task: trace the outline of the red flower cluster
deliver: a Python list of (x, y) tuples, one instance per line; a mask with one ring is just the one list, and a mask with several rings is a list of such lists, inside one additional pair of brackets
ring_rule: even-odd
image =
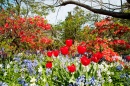
[(91, 60), (86, 57), (87, 56), (82, 56), (80, 59), (80, 60), (82, 64), (82, 65), (86, 66), (90, 64)]
[(70, 47), (71, 45), (72, 47), (73, 41), (72, 39), (68, 39), (67, 41), (66, 39), (66, 46)]
[(100, 21), (101, 22), (96, 22), (95, 25), (96, 27), (100, 27), (111, 24), (112, 23), (110, 18), (108, 18), (110, 17), (106, 18)]
[(98, 63), (103, 56), (104, 55), (100, 52), (98, 52), (94, 54), (91, 59), (92, 61)]
[(49, 60), (46, 64), (46, 68), (52, 68), (52, 62), (50, 61)]
[(56, 58), (59, 54), (59, 51), (58, 50), (54, 50), (52, 51), (48, 51), (47, 54), (48, 57), (52, 57), (53, 54)]
[(68, 71), (71, 73), (75, 72), (76, 71), (76, 67), (73, 63), (72, 65), (67, 66)]
[(60, 48), (60, 50), (63, 55), (67, 55), (69, 52), (69, 47), (68, 46), (64, 46)]
[(112, 42), (116, 45), (119, 45), (117, 44), (121, 45), (125, 45), (127, 43), (123, 40), (118, 39), (120, 40), (115, 40)]
[(86, 51), (86, 47), (84, 46), (79, 45), (77, 48), (79, 54), (84, 54)]
[[(12, 37), (15, 41), (15, 42), (10, 44), (15, 44), (16, 42), (17, 40), (17, 44), (15, 45), (21, 46), (21, 44), (23, 44), (23, 41), (25, 46), (25, 44), (30, 48), (38, 49), (42, 47), (44, 48), (46, 44), (47, 45), (52, 43), (52, 39), (48, 38), (48, 35), (44, 33), (44, 30), (46, 30), (46, 31), (51, 29), (51, 25), (47, 23), (45, 19), (43, 17), (37, 16), (28, 18), (20, 17), (21, 16), (16, 17), (14, 13), (14, 16), (8, 17), (8, 15), (3, 13), (0, 13), (1, 16), (0, 21), (6, 21), (0, 24), (4, 24), (0, 26), (0, 35), (1, 33), (4, 39), (4, 35), (5, 36), (7, 37), (6, 40), (9, 37)], [(8, 37), (6, 35), (6, 34), (10, 34), (9, 35)]]

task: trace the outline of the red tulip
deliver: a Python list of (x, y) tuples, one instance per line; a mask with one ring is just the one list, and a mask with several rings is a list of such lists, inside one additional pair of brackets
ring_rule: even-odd
[(98, 58), (93, 56), (91, 59), (92, 61), (98, 63), (99, 61), (99, 59)]
[(46, 68), (52, 68), (52, 62), (50, 61), (49, 60), (46, 64)]
[(54, 50), (53, 53), (53, 54), (56, 58), (59, 54), (59, 51), (58, 50)]
[(94, 62), (98, 63), (103, 56), (103, 54), (99, 52), (98, 52), (92, 56), (91, 60)]
[(73, 41), (72, 39), (68, 39), (67, 41), (66, 39), (66, 46), (70, 47), (71, 45), (72, 47)]
[(76, 71), (76, 66), (73, 64), (69, 66), (67, 66), (67, 68), (70, 73), (72, 73)]
[(63, 55), (67, 55), (69, 53), (68, 49), (70, 49), (66, 46), (64, 46), (60, 48), (61, 52)]
[(51, 57), (52, 55), (52, 51), (48, 51), (47, 54), (48, 57)]
[(82, 56), (80, 59), (80, 60), (82, 64), (82, 65), (86, 66), (90, 64), (90, 58), (89, 60), (86, 56)]
[(77, 48), (78, 50), (79, 55), (80, 54), (84, 54), (86, 51), (86, 47), (84, 46), (80, 46), (80, 44)]
[(130, 56), (126, 56), (126, 60), (129, 61), (130, 61)]
[(104, 55), (100, 52), (98, 52), (93, 56), (95, 56), (99, 59), (101, 59), (103, 56)]

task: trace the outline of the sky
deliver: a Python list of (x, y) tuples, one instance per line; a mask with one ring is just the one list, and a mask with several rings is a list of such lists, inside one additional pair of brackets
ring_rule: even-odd
[[(57, 7), (54, 13), (50, 13), (46, 18), (47, 19), (49, 23), (54, 24), (56, 24), (60, 21), (64, 21), (66, 17), (68, 14), (68, 12), (72, 11), (73, 9), (76, 5), (71, 5), (73, 4), (64, 6), (60, 7)], [(109, 1), (112, 3), (110, 4), (120, 5), (120, 0), (101, 0), (106, 3)], [(88, 2), (84, 4), (90, 5), (90, 3)], [(125, 2), (125, 0), (121, 0), (124, 2)], [(79, 0), (82, 1), (84, 0)], [(91, 0), (86, 0), (89, 1)]]

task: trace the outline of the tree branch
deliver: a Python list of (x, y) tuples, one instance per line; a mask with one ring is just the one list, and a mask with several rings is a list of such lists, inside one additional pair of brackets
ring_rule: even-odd
[(130, 0), (126, 0), (128, 4), (129, 3), (130, 5)]
[(92, 7), (91, 7), (88, 5), (81, 3), (80, 3), (76, 1), (65, 1), (61, 4), (57, 6), (64, 6), (69, 4), (73, 4), (79, 6), (80, 6), (89, 10), (95, 13), (100, 14), (106, 15), (118, 18), (126, 19), (130, 19), (130, 13), (116, 12), (106, 10), (102, 9), (96, 9)]

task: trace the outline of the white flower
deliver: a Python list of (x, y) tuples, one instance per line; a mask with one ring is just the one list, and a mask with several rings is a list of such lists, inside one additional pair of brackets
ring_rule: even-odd
[(114, 75), (114, 72), (111, 72), (111, 75)]
[(34, 83), (30, 84), (30, 86), (37, 86), (35, 85), (37, 84)]
[(78, 66), (80, 65), (76, 62), (75, 65)]
[(112, 62), (109, 67), (113, 67), (114, 65)]
[(111, 83), (112, 81), (112, 79), (110, 79), (107, 81)]
[(103, 69), (101, 70), (105, 72), (109, 70), (107, 68), (103, 68), (105, 69)]
[(11, 68), (10, 67), (9, 63), (8, 65), (7, 63), (7, 69)]
[(100, 69), (104, 69), (104, 67), (101, 63), (100, 65), (98, 65), (99, 70)]
[(8, 75), (7, 74), (7, 72), (4, 72), (4, 76)]
[(111, 79), (110, 75), (108, 78), (109, 79)]
[(0, 68), (3, 68), (3, 66), (4, 65), (0, 64)]
[(102, 62), (102, 66), (103, 64), (105, 68), (108, 68), (109, 67), (108, 64), (107, 64), (104, 62)]
[(93, 63), (93, 69), (96, 70), (97, 68), (97, 64), (95, 63)]
[(35, 77), (32, 77), (30, 81), (30, 82), (35, 83), (36, 80)]
[(105, 81), (102, 77), (101, 79), (101, 83), (104, 83)]
[(37, 53), (40, 53), (40, 50), (37, 50)]
[(13, 64), (12, 60), (11, 62), (10, 60), (10, 64)]
[(23, 53), (18, 53), (18, 57), (23, 55)]
[(43, 82), (46, 82), (46, 79), (44, 77)]
[(130, 67), (130, 63), (129, 62), (125, 62), (125, 65), (129, 67)]
[(90, 68), (89, 64), (86, 68), (86, 71), (89, 72)]
[(112, 58), (114, 61), (117, 60), (122, 60), (122, 57), (120, 56), (112, 56)]
[(107, 75), (110, 75), (110, 71), (107, 71)]
[(42, 73), (42, 69), (41, 65), (38, 69), (38, 72), (41, 73)]
[(119, 62), (115, 62), (115, 66), (117, 66), (121, 64)]
[(99, 70), (97, 70), (97, 75), (99, 78), (103, 76), (101, 76), (101, 71)]

